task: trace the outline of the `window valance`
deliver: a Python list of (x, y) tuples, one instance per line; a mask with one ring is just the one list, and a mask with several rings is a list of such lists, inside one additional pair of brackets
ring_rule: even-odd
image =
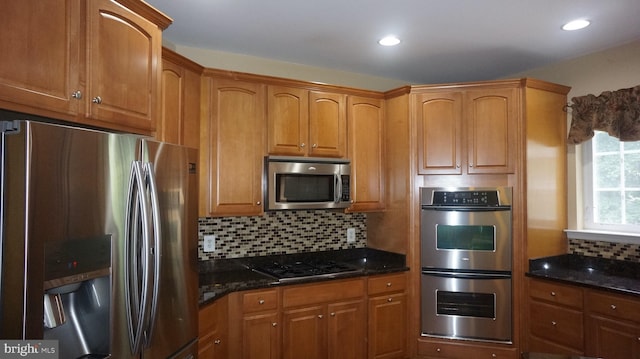
[(589, 95), (572, 98), (571, 112), (572, 120), (568, 138), (569, 144), (577, 144), (592, 139), (595, 130), (604, 131), (622, 141), (640, 141), (640, 85), (634, 87), (615, 91), (606, 91), (597, 96)]

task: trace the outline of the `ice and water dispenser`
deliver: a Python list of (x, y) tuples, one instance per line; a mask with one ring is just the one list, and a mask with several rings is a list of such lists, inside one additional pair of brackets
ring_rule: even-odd
[(109, 358), (110, 348), (111, 274), (111, 236), (105, 235), (87, 239), (49, 242), (45, 243), (44, 322), (44, 339), (58, 340), (60, 358)]

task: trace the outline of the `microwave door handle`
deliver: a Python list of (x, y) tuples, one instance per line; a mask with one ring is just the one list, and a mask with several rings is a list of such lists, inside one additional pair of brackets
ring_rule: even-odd
[(334, 178), (335, 186), (336, 189), (334, 193), (334, 202), (339, 203), (342, 197), (342, 195), (341, 197), (342, 191), (342, 180), (340, 174), (334, 174)]

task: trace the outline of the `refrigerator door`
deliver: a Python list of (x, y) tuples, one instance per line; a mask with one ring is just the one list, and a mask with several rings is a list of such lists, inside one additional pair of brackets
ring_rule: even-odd
[(160, 256), (159, 267), (153, 270), (158, 276), (154, 280), (159, 286), (155, 290), (156, 294), (151, 299), (151, 306), (156, 308), (148, 323), (152, 328), (147, 334), (143, 358), (167, 358), (177, 354), (181, 358), (187, 358), (191, 355), (196, 356), (194, 343), (197, 339), (198, 291), (197, 238), (197, 194), (198, 178), (196, 170), (197, 150), (179, 146), (144, 140), (142, 147), (142, 162), (148, 165), (148, 170), (154, 174), (157, 199), (159, 220), (154, 224), (160, 226), (159, 231), (160, 235), (159, 246), (154, 252)]

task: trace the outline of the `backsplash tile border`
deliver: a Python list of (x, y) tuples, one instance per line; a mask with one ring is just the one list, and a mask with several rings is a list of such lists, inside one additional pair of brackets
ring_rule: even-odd
[(569, 252), (573, 254), (611, 259), (622, 260), (636, 262), (640, 262), (640, 244), (621, 243), (576, 239), (569, 238)]
[[(366, 214), (360, 213), (347, 213), (325, 210), (302, 210), (298, 211), (283, 211), (267, 212), (261, 216), (219, 217), (207, 217), (199, 218), (198, 225), (198, 261), (204, 261), (212, 259), (231, 258), (279, 254), (286, 254), (317, 251), (366, 247)], [(203, 237), (210, 234), (217, 235), (215, 252), (204, 252)], [(346, 232), (348, 228), (356, 228), (356, 241), (352, 243), (346, 243)]]

